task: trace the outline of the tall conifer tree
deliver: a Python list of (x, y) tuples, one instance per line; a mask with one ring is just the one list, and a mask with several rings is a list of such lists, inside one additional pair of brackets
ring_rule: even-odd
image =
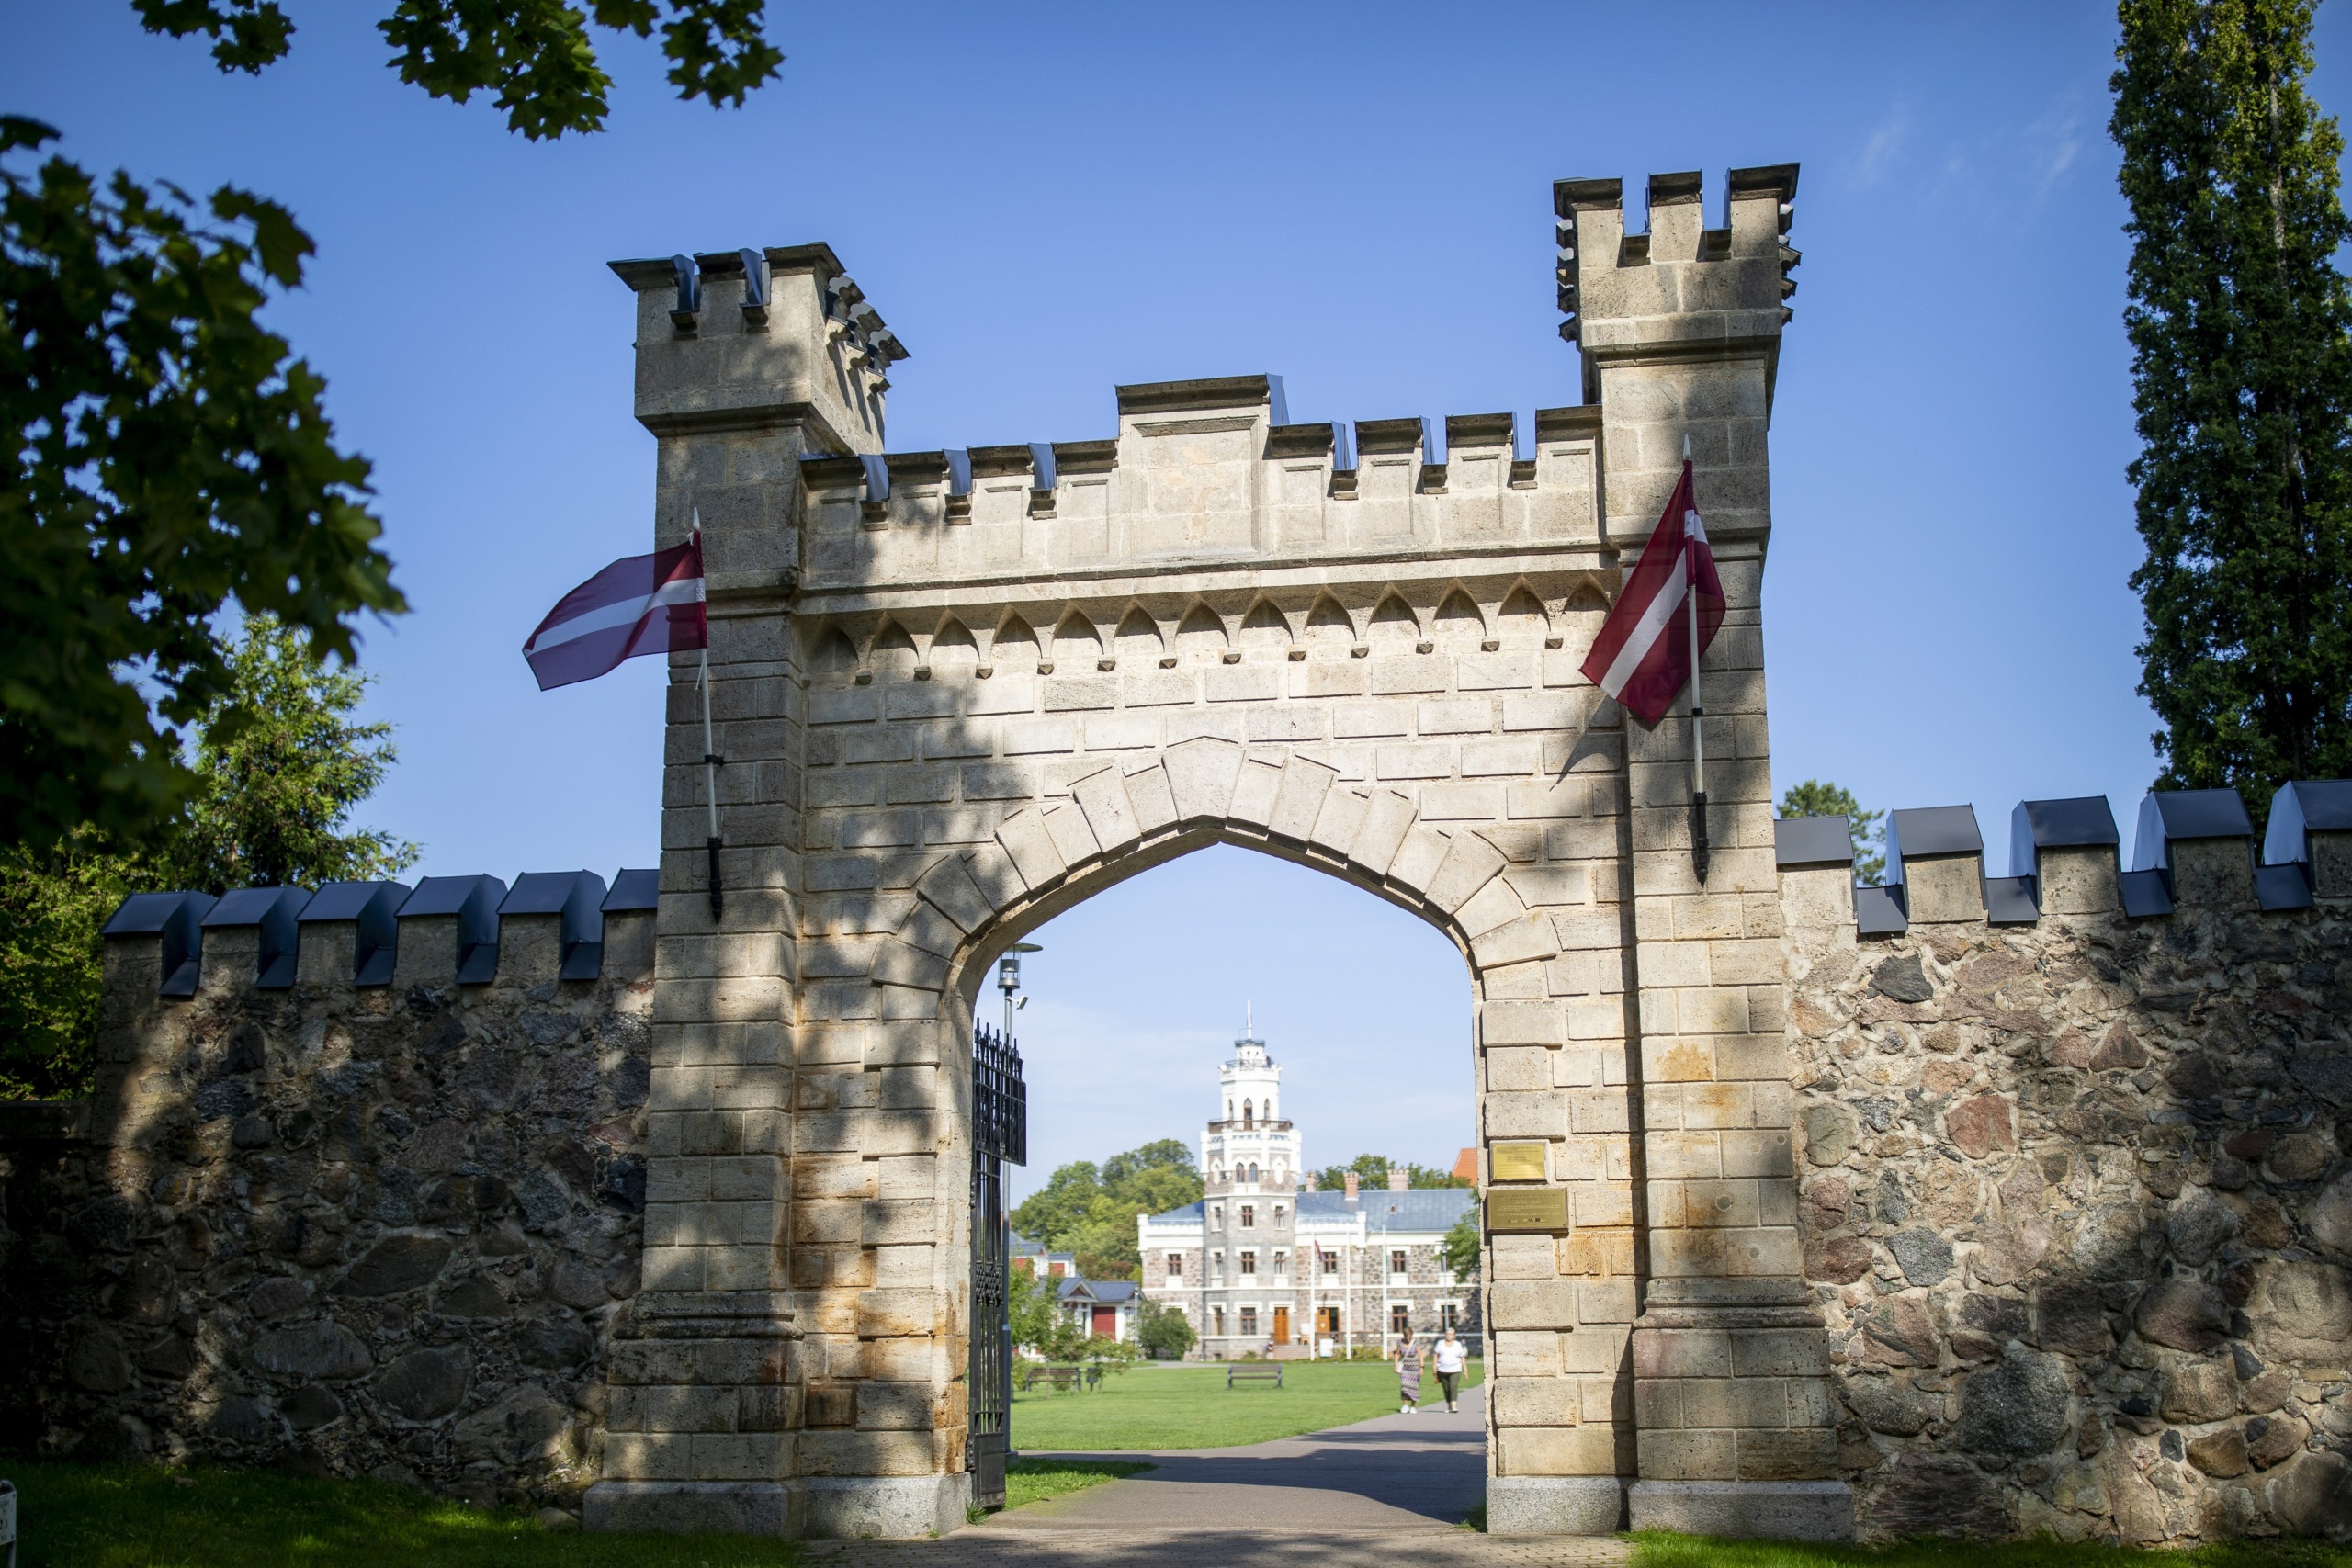
[(2141, 687), (2166, 728), (2154, 738), (2170, 787), (2237, 786), (2259, 818), (2281, 782), (2352, 774), (2352, 294), (2333, 258), (2352, 235), (2338, 193), (2342, 135), (2305, 93), (2314, 0), (2122, 0), (2113, 120), (2133, 243), (2127, 312), (2142, 451), (2130, 468), (2147, 558), (2131, 579), (2145, 607)]

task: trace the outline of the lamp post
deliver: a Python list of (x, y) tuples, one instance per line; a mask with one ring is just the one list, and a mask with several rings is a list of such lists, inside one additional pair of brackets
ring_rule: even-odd
[(1012, 1035), (1012, 1021), (1014, 1012), (1026, 1004), (1026, 996), (1015, 997), (1021, 991), (1020, 955), (1042, 951), (1041, 945), (1016, 942), (999, 961), (998, 985), (1004, 1000), (1004, 1035), (1009, 1043)]

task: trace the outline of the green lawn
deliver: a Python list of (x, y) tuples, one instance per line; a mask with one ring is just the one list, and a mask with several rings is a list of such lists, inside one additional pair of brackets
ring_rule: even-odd
[(2051, 1540), (1999, 1545), (1929, 1539), (1878, 1549), (1682, 1537), (1659, 1531), (1637, 1534), (1633, 1568), (2344, 1568), (2352, 1563), (2352, 1551), (2320, 1541), (2246, 1541), (2161, 1551), (2060, 1542)]
[[(1096, 1392), (1015, 1393), (1011, 1427), (1012, 1445), (1022, 1452), (1061, 1450), (1091, 1451), (1230, 1447), (1255, 1443), (1364, 1420), (1397, 1410), (1397, 1383), (1395, 1372), (1383, 1362), (1283, 1362), (1284, 1386), (1247, 1385), (1227, 1390), (1224, 1366), (1141, 1366), (1105, 1379)], [(1424, 1374), (1424, 1408), (1443, 1409), (1434, 1377)], [(1472, 1360), (1464, 1386), (1480, 1382), (1483, 1363)]]
[(19, 1568), (779, 1568), (797, 1562), (797, 1548), (790, 1543), (736, 1537), (594, 1536), (548, 1529), (528, 1519), (469, 1507), (379, 1483), (303, 1478), (279, 1472), (198, 1469), (179, 1472), (145, 1465), (79, 1465), (0, 1458), (0, 1475), (18, 1487)]
[(1006, 1508), (1013, 1509), (1153, 1469), (1154, 1465), (1146, 1462), (1024, 1457), (1013, 1460), (1008, 1467)]

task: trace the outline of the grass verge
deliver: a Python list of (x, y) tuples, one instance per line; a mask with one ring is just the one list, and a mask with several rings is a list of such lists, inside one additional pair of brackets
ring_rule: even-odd
[(1633, 1568), (2346, 1568), (2352, 1563), (2352, 1551), (2323, 1541), (2238, 1541), (2163, 1551), (2058, 1541), (2051, 1538), (1997, 1544), (1927, 1538), (1880, 1548), (1692, 1537), (1653, 1531), (1635, 1534)]
[(1050, 1457), (1014, 1459), (1008, 1467), (1006, 1508), (1010, 1510), (1089, 1488), (1117, 1479), (1151, 1470), (1155, 1466), (1140, 1461), (1069, 1460)]
[[(1012, 1416), (1012, 1441), (1023, 1451), (1055, 1450), (1088, 1452), (1167, 1449), (1212, 1449), (1257, 1443), (1358, 1422), (1397, 1412), (1397, 1377), (1385, 1363), (1283, 1362), (1283, 1386), (1249, 1385), (1227, 1389), (1224, 1365), (1138, 1368), (1090, 1392), (1015, 1393)], [(1443, 1410), (1433, 1380), (1424, 1380), (1425, 1409)], [(1482, 1363), (1473, 1360), (1464, 1382), (1475, 1386), (1482, 1377)]]
[(800, 1555), (793, 1543), (743, 1537), (602, 1536), (544, 1528), (534, 1519), (471, 1507), (379, 1483), (300, 1477), (279, 1472), (123, 1464), (88, 1465), (0, 1458), (0, 1475), (18, 1487), (19, 1568), (788, 1568)]

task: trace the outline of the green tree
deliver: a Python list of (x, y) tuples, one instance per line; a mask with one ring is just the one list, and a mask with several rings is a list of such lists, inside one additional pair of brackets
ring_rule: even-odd
[(1476, 1187), (1475, 1180), (1455, 1176), (1449, 1171), (1408, 1162), (1396, 1162), (1382, 1155), (1361, 1154), (1347, 1165), (1332, 1165), (1317, 1172), (1316, 1178), (1319, 1190), (1335, 1191), (1343, 1190), (1345, 1176), (1352, 1170), (1363, 1190), (1385, 1190), (1391, 1169), (1402, 1169), (1407, 1173), (1408, 1189), (1457, 1189)]
[(2314, 0), (2122, 0), (2111, 131), (2122, 152), (2120, 177), (2132, 244), (2126, 314), (2142, 450), (2130, 468), (2146, 558), (2130, 580), (2143, 600), (2143, 693), (2165, 726), (2155, 737), (2165, 786), (2237, 786), (2260, 822), (2274, 787), (2290, 779), (2352, 775), (2352, 294), (2335, 257), (2352, 234), (2338, 194), (2342, 135), (2307, 95)]
[[(225, 651), (213, 629), (226, 606), (277, 615), (311, 634), (319, 655), (352, 656), (351, 626), (360, 613), (404, 610), (366, 502), (368, 463), (336, 446), (321, 377), (255, 318), (271, 294), (299, 287), (313, 243), (282, 206), (227, 185), (201, 206), (168, 182), (151, 188), (119, 171), (104, 183), (62, 157), (23, 166), (57, 131), (26, 118), (0, 117), (0, 400), (14, 455), (0, 473), (0, 845), (23, 845), (37, 861), (88, 830), (109, 841), (136, 841), (170, 818), (193, 787), (184, 733), (226, 688)], [(559, 0), (398, 0), (379, 25), (401, 79), (456, 103), (489, 92), (514, 130), (534, 141), (603, 128), (611, 80), (600, 65), (591, 26), (643, 39), (656, 33), (680, 96), (730, 106), (775, 75), (784, 57), (763, 39), (764, 0), (592, 0), (584, 10)], [(205, 34), (223, 72), (255, 73), (288, 52), (296, 28), (277, 0), (132, 0), (146, 28), (178, 38)]]
[(1064, 1164), (1055, 1169), (1045, 1187), (1018, 1204), (1009, 1215), (1012, 1227), (1052, 1252), (1068, 1250), (1069, 1240), (1085, 1218), (1092, 1200), (1101, 1193), (1100, 1168), (1093, 1162), (1081, 1161)]
[(89, 830), (40, 851), (19, 844), (0, 851), (0, 1098), (52, 1097), (86, 1091), (93, 1066), (101, 977), (100, 927), (128, 892), (160, 888), (219, 892), (239, 886), (302, 884), (391, 875), (414, 861), (417, 848), (378, 831), (348, 829), (347, 816), (377, 787), (393, 757), (386, 726), (354, 724), (348, 716), (364, 695), (365, 679), (348, 669), (326, 669), (313, 662), (306, 633), (259, 615), (227, 650), (228, 687), (195, 721), (189, 743), (195, 788), (178, 815), (152, 835), (145, 853), (119, 853)]
[(0, 839), (40, 855), (88, 829), (108, 841), (134, 842), (168, 818), (195, 785), (182, 740), (232, 685), (227, 646), (215, 628), (226, 605), (278, 616), (309, 634), (320, 652), (352, 657), (350, 624), (359, 612), (404, 609), (364, 502), (369, 465), (335, 446), (320, 378), (254, 318), (272, 292), (298, 288), (313, 244), (282, 207), (225, 186), (201, 209), (174, 186), (154, 193), (119, 173), (102, 188), (76, 165), (52, 156), (28, 171), (18, 161), (57, 134), (33, 120), (0, 116), (0, 409), (13, 452), (0, 477)]
[(1011, 1217), (1013, 1227), (1053, 1250), (1071, 1252), (1083, 1277), (1102, 1280), (1140, 1280), (1136, 1219), (1140, 1214), (1163, 1213), (1200, 1200), (1204, 1190), (1193, 1154), (1181, 1141), (1160, 1140), (1110, 1157), (1100, 1166), (1080, 1160), (1057, 1168), (1045, 1188), (1016, 1207)]
[[(400, 0), (378, 28), (395, 51), (390, 62), (404, 82), (423, 87), (432, 96), (464, 104), (477, 92), (492, 92), (511, 130), (535, 141), (603, 130), (612, 79), (600, 66), (589, 24), (644, 39), (659, 28), (670, 81), (685, 101), (702, 97), (715, 107), (741, 105), (749, 92), (774, 78), (785, 58), (763, 37), (764, 0), (591, 0), (584, 11), (561, 0)], [(146, 30), (182, 39), (200, 33), (212, 39), (212, 56), (222, 72), (254, 73), (289, 53), (295, 26), (277, 0), (132, 0)]]
[(1779, 810), (1783, 818), (1820, 816), (1843, 816), (1848, 818), (1854, 853), (1853, 872), (1856, 881), (1874, 886), (1884, 876), (1885, 813), (1882, 810), (1864, 810), (1852, 793), (1832, 783), (1810, 779), (1790, 787), (1784, 794)]
[(217, 894), (236, 886), (315, 884), (390, 876), (415, 863), (418, 848), (379, 830), (348, 829), (350, 812), (375, 792), (395, 757), (389, 724), (356, 724), (350, 716), (363, 698), (368, 680), (348, 666), (328, 668), (314, 660), (308, 634), (264, 614), (248, 620), (243, 637), (228, 654), (232, 686), (204, 716), (194, 750), (198, 788), (156, 858), (158, 874), (173, 886)]
[(1441, 1246), (1441, 1262), (1458, 1280), (1476, 1280), (1481, 1271), (1481, 1231), (1480, 1206), (1474, 1203), (1449, 1230)]
[(0, 849), (0, 1100), (63, 1097), (87, 1091), (93, 1072), (102, 977), (99, 928), (135, 885), (136, 866), (82, 835), (38, 853), (18, 846)]
[(1035, 1272), (1016, 1269), (1010, 1275), (1009, 1309), (1012, 1338), (1015, 1346), (1044, 1355), (1059, 1314), (1056, 1311), (1057, 1282), (1044, 1276), (1042, 1260), (1037, 1260)]
[(1141, 1303), (1137, 1322), (1137, 1342), (1156, 1359), (1180, 1359), (1195, 1344), (1195, 1331), (1185, 1314), (1178, 1308), (1163, 1304), (1147, 1298)]

